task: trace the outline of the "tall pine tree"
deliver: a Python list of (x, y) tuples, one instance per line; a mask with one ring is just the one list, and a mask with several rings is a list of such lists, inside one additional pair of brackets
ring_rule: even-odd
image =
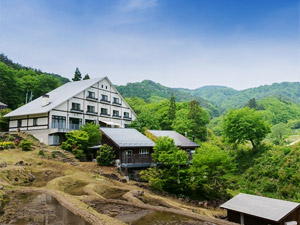
[(169, 109), (169, 118), (171, 125), (173, 121), (175, 119), (176, 111), (176, 103), (175, 98), (173, 92), (171, 95)]
[(82, 78), (82, 76), (78, 68), (76, 68), (74, 76), (75, 77), (71, 79), (74, 81), (80, 81)]

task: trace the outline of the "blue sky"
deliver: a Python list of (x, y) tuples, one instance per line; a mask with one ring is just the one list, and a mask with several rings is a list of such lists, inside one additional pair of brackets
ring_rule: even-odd
[(171, 87), (197, 88), (206, 85), (222, 85), (239, 89), (243, 89), (276, 82), (289, 81), (300, 81), (299, 31), (299, 0), (136, 0), (19, 0), (0, 0), (0, 51), (16, 62), (49, 72), (58, 73), (71, 79), (77, 66), (83, 75), (87, 73), (92, 77), (100, 77), (106, 75), (116, 84), (124, 84), (149, 79)]

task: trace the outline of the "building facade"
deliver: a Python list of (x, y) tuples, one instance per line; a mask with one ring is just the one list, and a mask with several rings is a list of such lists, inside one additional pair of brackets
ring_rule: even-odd
[(49, 145), (58, 145), (63, 139), (65, 133), (74, 130), (79, 129), (83, 124), (91, 122), (98, 124), (103, 127), (126, 127), (137, 116), (107, 77), (99, 78), (87, 80), (72, 82), (67, 83), (50, 92), (19, 108), (6, 115), (10, 119), (9, 124), (9, 131), (25, 131), (32, 134), (42, 142)]

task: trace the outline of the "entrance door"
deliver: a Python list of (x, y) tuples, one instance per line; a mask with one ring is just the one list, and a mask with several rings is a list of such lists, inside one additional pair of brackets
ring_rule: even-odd
[(132, 163), (132, 150), (124, 150), (122, 153), (122, 163)]

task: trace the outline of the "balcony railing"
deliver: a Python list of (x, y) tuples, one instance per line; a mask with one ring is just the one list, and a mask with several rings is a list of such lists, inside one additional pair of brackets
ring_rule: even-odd
[(109, 103), (110, 103), (110, 101), (105, 99), (100, 99), (100, 102)]
[(62, 129), (66, 129), (66, 123), (58, 123), (54, 122), (53, 124), (52, 122), (51, 128), (56, 129), (54, 128)]
[(98, 101), (98, 98), (90, 96), (87, 96), (86, 99), (93, 101)]
[(72, 130), (77, 130), (82, 126), (79, 124), (69, 124), (69, 129)]
[(98, 113), (93, 111), (86, 111), (87, 114), (98, 115)]
[(124, 116), (123, 119), (126, 120), (127, 120), (131, 121), (132, 119), (132, 118)]
[(153, 162), (151, 157), (150, 154), (133, 154), (131, 155), (125, 155), (125, 156), (123, 155), (121, 163), (128, 164), (136, 164), (151, 163)]
[(123, 105), (119, 102), (117, 102), (113, 101), (112, 104), (115, 105), (120, 106)]
[(70, 111), (83, 113), (83, 110), (78, 109), (74, 108), (70, 108), (72, 109)]

